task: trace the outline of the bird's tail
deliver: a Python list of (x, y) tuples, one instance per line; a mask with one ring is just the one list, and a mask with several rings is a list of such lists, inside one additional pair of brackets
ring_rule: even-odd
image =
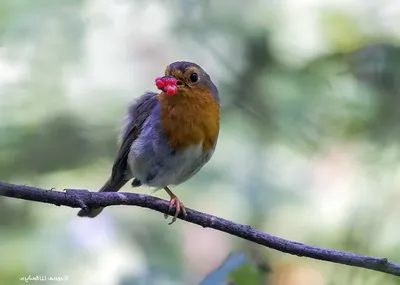
[[(129, 180), (122, 180), (114, 182), (111, 182), (111, 178), (109, 178), (99, 191), (100, 192), (116, 192), (120, 190), (128, 181)], [(94, 208), (86, 210), (82, 209), (78, 212), (78, 216), (81, 217), (88, 217), (93, 218), (100, 214), (104, 208), (102, 207), (98, 207), (100, 208)]]

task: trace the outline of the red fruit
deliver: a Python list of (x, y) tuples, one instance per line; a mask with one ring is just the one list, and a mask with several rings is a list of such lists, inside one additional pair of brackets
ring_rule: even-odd
[(164, 89), (166, 89), (166, 93), (171, 96), (175, 94), (176, 94), (177, 90), (176, 86), (169, 85)]
[(165, 84), (163, 80), (159, 78), (157, 78), (155, 82), (158, 89), (163, 89), (161, 88), (165, 87)]

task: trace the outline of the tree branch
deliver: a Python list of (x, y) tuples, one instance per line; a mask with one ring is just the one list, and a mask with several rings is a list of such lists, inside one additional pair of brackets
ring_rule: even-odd
[[(186, 218), (179, 216), (180, 219), (205, 227), (212, 228), (285, 253), (341, 264), (369, 269), (395, 275), (400, 277), (400, 264), (388, 261), (386, 258), (382, 258), (367, 256), (309, 245), (287, 240), (267, 234), (252, 228), (251, 226), (238, 224), (228, 220), (186, 208), (187, 212)], [(169, 202), (152, 196), (134, 193), (124, 193), (90, 192), (86, 190), (68, 189), (63, 192), (43, 189), (33, 187), (11, 184), (0, 181), (0, 196), (3, 196), (63, 206), (86, 209), (100, 206), (125, 205), (138, 206), (151, 209), (163, 213), (168, 213)]]

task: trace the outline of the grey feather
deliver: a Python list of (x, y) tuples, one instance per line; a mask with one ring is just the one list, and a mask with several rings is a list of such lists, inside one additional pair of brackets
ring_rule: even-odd
[[(152, 110), (158, 102), (156, 93), (151, 92), (147, 92), (129, 107), (121, 137), (121, 141), (119, 150), (113, 164), (111, 176), (99, 191), (100, 192), (117, 192), (133, 177), (127, 163), (128, 156), (131, 146), (140, 134), (144, 123), (152, 112)], [(103, 208), (95, 208), (97, 209), (81, 210), (79, 211), (78, 216), (83, 217), (90, 217), (92, 218), (100, 214)]]

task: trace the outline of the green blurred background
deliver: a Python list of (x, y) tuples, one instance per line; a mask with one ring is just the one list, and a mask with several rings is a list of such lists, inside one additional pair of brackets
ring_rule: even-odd
[[(173, 189), (186, 206), (241, 223), (248, 224), (268, 233), (304, 243), (388, 258), (400, 263), (400, 166), (400, 48), (400, 4), (397, 0), (377, 1), (298, 0), (274, 1), (233, 1), (34, 0), (1, 0), (0, 5), (0, 180), (46, 188), (85, 188), (95, 192), (108, 176), (117, 147), (116, 140), (127, 105), (146, 90), (155, 91), (154, 77), (162, 75), (167, 64), (179, 60), (195, 61), (208, 71), (219, 88), (222, 102), (221, 130), (217, 151), (209, 164), (190, 181)], [(117, 206), (108, 208), (97, 218), (92, 220), (75, 217), (78, 210), (0, 197), (0, 284), (21, 284), (20, 278), (30, 276), (68, 276), (66, 282), (38, 281), (32, 283), (98, 285), (198, 284), (232, 252), (243, 252), (263, 261), (271, 269), (259, 284), (282, 285), (349, 285), (400, 284), (399, 279), (384, 274), (282, 254), (218, 232), (179, 221), (170, 227), (160, 213), (136, 207)], [(138, 188), (139, 193), (152, 193), (148, 188)], [(168, 199), (163, 191), (153, 195)], [(228, 283), (253, 285), (248, 281)], [(123, 191), (133, 191), (127, 185)]]

